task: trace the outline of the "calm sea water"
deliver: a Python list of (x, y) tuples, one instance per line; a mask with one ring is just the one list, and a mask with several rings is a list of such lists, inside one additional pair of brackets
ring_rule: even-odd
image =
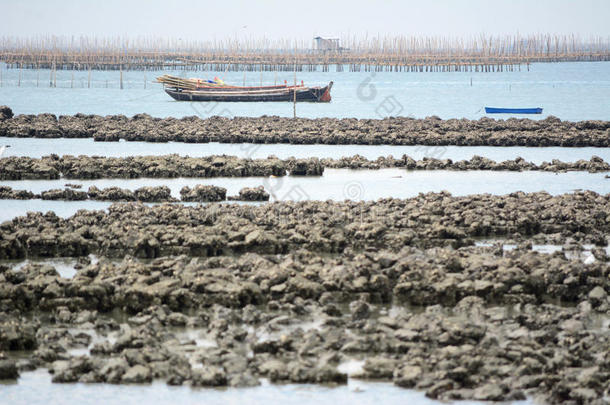
[[(565, 63), (533, 64), (528, 71), (524, 65), (521, 71), (488, 73), (442, 72), (420, 73), (392, 72), (304, 72), (296, 74), (298, 81), (302, 80), (308, 85), (326, 85), (330, 80), (334, 81), (331, 104), (301, 103), (297, 105), (297, 115), (301, 117), (339, 117), (376, 118), (388, 116), (411, 116), (419, 118), (434, 115), (444, 118), (463, 118), (476, 119), (485, 115), (481, 107), (544, 107), (544, 113), (534, 119), (553, 115), (565, 120), (610, 119), (610, 62), (573, 62)], [(127, 71), (123, 72), (124, 90), (119, 89), (120, 72), (116, 71), (93, 71), (91, 88), (87, 88), (88, 71), (57, 71), (57, 87), (49, 88), (49, 71), (8, 69), (1, 63), (2, 85), (0, 89), (0, 104), (10, 105), (16, 113), (35, 114), (45, 112), (60, 114), (88, 113), (93, 114), (124, 114), (129, 116), (143, 112), (159, 117), (178, 117), (194, 115), (254, 116), (269, 115), (293, 116), (292, 103), (200, 103), (176, 102), (163, 92), (161, 84), (152, 83), (154, 78), (165, 73), (181, 76), (211, 78), (217, 76), (232, 84), (240, 85), (244, 83), (244, 72)], [(270, 84), (294, 80), (291, 72), (262, 72), (262, 84)], [(245, 84), (256, 85), (261, 84), (261, 73), (251, 72), (246, 75)], [(508, 118), (502, 115), (493, 115), (498, 118)]]
[(417, 159), (428, 157), (457, 160), (469, 159), (475, 155), (483, 156), (496, 161), (510, 160), (519, 157), (537, 164), (554, 159), (570, 162), (582, 159), (588, 160), (593, 156), (598, 156), (610, 162), (610, 148), (583, 147), (579, 148), (545, 147), (438, 146), (348, 145), (319, 145), (261, 144), (233, 144), (219, 143), (189, 144), (173, 142), (163, 143), (137, 142), (95, 142), (92, 138), (82, 139), (74, 139), (60, 138), (56, 139), (12, 138), (0, 137), (0, 146), (10, 145), (1, 156), (28, 156), (37, 158), (54, 153), (60, 155), (78, 155), (119, 157), (176, 154), (195, 157), (203, 157), (213, 155), (230, 155), (245, 158), (266, 158), (272, 155), (285, 159), (290, 157), (305, 158), (311, 157), (326, 158), (336, 158), (358, 154), (372, 160), (380, 156), (392, 155), (397, 158), (405, 154)]
[[(376, 405), (382, 397), (384, 404), (399, 404), (410, 403), (416, 405), (438, 404), (442, 403), (425, 397), (424, 393), (399, 388), (389, 383), (374, 383), (349, 379), (347, 386), (329, 387), (314, 385), (276, 385), (265, 383), (258, 387), (250, 388), (204, 389), (195, 389), (185, 386), (175, 387), (169, 386), (162, 382), (155, 382), (149, 385), (75, 384), (51, 384), (50, 376), (46, 370), (41, 369), (34, 372), (23, 373), (17, 385), (0, 385), (2, 403), (17, 405), (88, 404), (100, 404), (119, 403), (127, 405), (154, 404), (158, 405), (183, 404), (229, 405), (234, 404), (306, 404), (333, 405), (341, 403), (359, 405)], [(460, 401), (460, 404), (473, 405), (480, 402)], [(514, 403), (523, 404), (533, 403), (530, 401), (520, 401)]]

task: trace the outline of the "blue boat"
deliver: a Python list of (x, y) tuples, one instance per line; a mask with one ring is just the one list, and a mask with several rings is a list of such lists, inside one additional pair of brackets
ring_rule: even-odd
[(488, 114), (541, 114), (544, 108), (503, 108), (485, 107), (485, 112)]

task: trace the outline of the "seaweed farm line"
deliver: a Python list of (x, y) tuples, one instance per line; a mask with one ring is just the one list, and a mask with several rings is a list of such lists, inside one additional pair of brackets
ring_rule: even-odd
[(407, 60), (391, 58), (381, 62), (366, 56), (326, 58), (304, 56), (296, 58), (296, 62), (282, 61), (284, 57), (280, 55), (270, 57), (226, 56), (215, 56), (195, 58), (177, 58), (172, 61), (149, 62), (150, 58), (117, 63), (106, 61), (102, 58), (94, 62), (79, 61), (68, 58), (58, 61), (38, 60), (15, 54), (0, 54), (0, 61), (7, 63), (8, 68), (25, 69), (79, 70), (136, 70), (159, 71), (168, 69), (189, 71), (274, 72), (327, 72), (332, 70), (340, 72), (344, 71), (355, 72), (488, 72), (521, 71), (523, 64), (528, 71), (531, 63), (536, 62), (585, 61), (610, 61), (610, 55), (592, 55), (585, 58), (570, 58), (566, 57), (548, 58), (541, 56), (530, 59), (486, 57), (457, 59), (445, 57), (422, 56), (421, 58)]
[(155, 70), (174, 69), (216, 71), (327, 71), (334, 67), (338, 71), (367, 71), (446, 72), (451, 71), (480, 72), (512, 71), (534, 62), (592, 61), (610, 61), (610, 43), (602, 38), (583, 40), (574, 36), (556, 36), (542, 34), (525, 37), (516, 36), (468, 38), (394, 37), (364, 39), (344, 38), (335, 49), (320, 50), (305, 42), (256, 40), (226, 41), (184, 43), (176, 40), (134, 41), (123, 38), (112, 40), (83, 37), (78, 41), (55, 37), (43, 38), (0, 38), (0, 61), (5, 61), (10, 68), (88, 70)]

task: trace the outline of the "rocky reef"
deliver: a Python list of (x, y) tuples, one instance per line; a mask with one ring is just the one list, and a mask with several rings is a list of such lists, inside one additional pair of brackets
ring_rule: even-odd
[(321, 176), (326, 168), (364, 169), (401, 168), (408, 170), (444, 170), (541, 171), (560, 172), (571, 171), (610, 172), (610, 164), (599, 157), (594, 156), (589, 160), (580, 160), (573, 162), (563, 162), (556, 159), (538, 164), (526, 161), (521, 158), (498, 162), (479, 156), (474, 156), (468, 160), (455, 161), (448, 159), (424, 158), (418, 161), (404, 154), (400, 159), (389, 156), (370, 160), (358, 155), (336, 159), (319, 159), (315, 158), (301, 159), (290, 158), (282, 160), (275, 157), (264, 159), (247, 159), (230, 156), (214, 156), (195, 158), (175, 155), (153, 156), (141, 156), (121, 158), (49, 155), (41, 158), (19, 157), (10, 157), (0, 158), (0, 180), (53, 179), (146, 178), (169, 178), (186, 177), (191, 178), (284, 176), (288, 174), (298, 176)]
[(182, 201), (195, 202), (211, 202), (224, 201), (226, 198), (226, 194), (227, 190), (225, 188), (211, 185), (197, 185), (192, 188), (186, 186), (181, 189), (180, 193)]
[(587, 146), (610, 147), (610, 121), (592, 121), (570, 122), (551, 117), (541, 120), (519, 119), (496, 120), (484, 117), (478, 120), (456, 119), (443, 120), (434, 116), (423, 119), (396, 117), (382, 119), (286, 118), (267, 116), (255, 118), (240, 117), (232, 118), (214, 117), (203, 119), (198, 117), (172, 118), (155, 118), (145, 114), (138, 114), (130, 118), (122, 115), (104, 116), (79, 114), (57, 117), (53, 114), (23, 115), (13, 116), (9, 109), (0, 113), (0, 136), (14, 137), (65, 138), (93, 138), (97, 141), (128, 141), (205, 143), (210, 142), (239, 143), (341, 144), (390, 145), (537, 146)]
[(228, 200), (252, 201), (268, 201), (270, 197), (270, 194), (266, 192), (263, 186), (256, 187), (248, 187), (242, 188), (237, 196), (230, 196)]

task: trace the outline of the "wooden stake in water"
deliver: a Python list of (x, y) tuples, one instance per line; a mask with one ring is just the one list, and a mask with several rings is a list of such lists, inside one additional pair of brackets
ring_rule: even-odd
[(40, 74), (38, 66), (37, 67), (37, 74), (36, 87), (39, 87), (39, 72)]
[(296, 118), (296, 58), (295, 56), (294, 71), (294, 78), (293, 97), (293, 118), (297, 119)]
[(90, 88), (91, 82), (91, 67), (89, 64), (88, 69), (88, 88)]
[(120, 89), (123, 89), (123, 74), (122, 67), (121, 65), (120, 76)]
[(22, 68), (20, 64), (19, 74), (18, 81), (18, 87), (20, 87), (21, 81), (22, 72)]
[(71, 75), (71, 88), (75, 87), (74, 86), (74, 70), (72, 70)]

